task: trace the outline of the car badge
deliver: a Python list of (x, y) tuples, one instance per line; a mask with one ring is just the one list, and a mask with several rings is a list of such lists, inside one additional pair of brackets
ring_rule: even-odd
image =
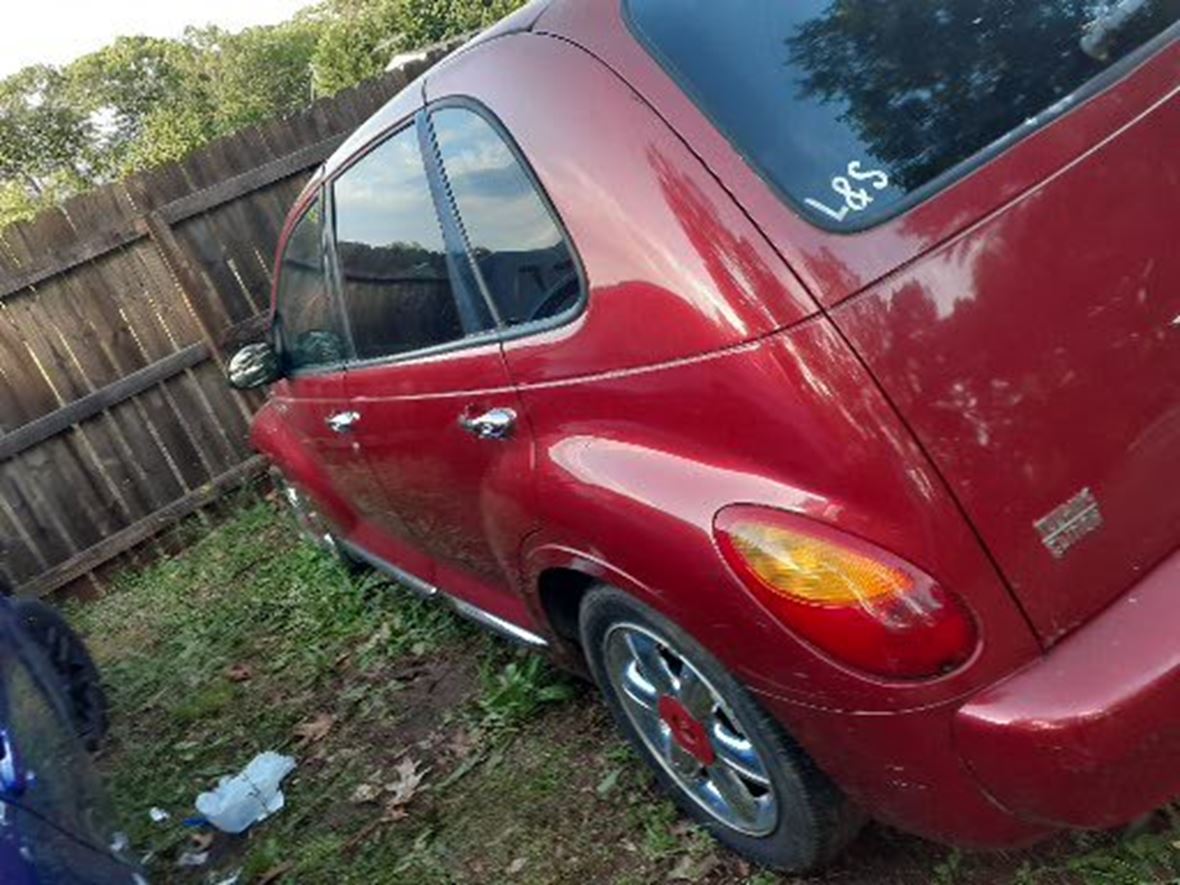
[(1088, 487), (1044, 517), (1036, 521), (1034, 525), (1046, 547), (1056, 559), (1063, 558), (1068, 551), (1085, 537), (1095, 532), (1103, 526), (1103, 520), (1097, 499)]

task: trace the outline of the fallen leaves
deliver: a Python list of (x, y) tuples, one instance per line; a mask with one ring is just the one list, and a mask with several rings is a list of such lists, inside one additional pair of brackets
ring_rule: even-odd
[(345, 852), (352, 852), (360, 844), (382, 826), (402, 820), (409, 816), (406, 807), (416, 795), (430, 768), (420, 768), (416, 761), (407, 757), (395, 766), (395, 779), (383, 784), (379, 784), (378, 777), (357, 786), (352, 795), (352, 801), (357, 804), (376, 804), (384, 798), (382, 814), (357, 832), (344, 846)]
[(478, 730), (467, 728), (460, 728), (451, 738), (445, 747), (456, 760), (465, 760), (479, 747), (483, 739), (482, 735)]
[(355, 804), (365, 804), (374, 802), (381, 796), (381, 790), (378, 785), (370, 783), (361, 783), (355, 789), (351, 797), (351, 801)]
[(298, 738), (297, 747), (302, 748), (325, 739), (336, 723), (336, 717), (326, 713), (320, 713), (311, 720), (296, 725), (293, 730), (293, 734)]
[(351, 795), (351, 801), (356, 804), (368, 804), (381, 802), (383, 806), (382, 821), (390, 822), (404, 819), (407, 815), (405, 808), (412, 801), (429, 769), (420, 768), (419, 763), (407, 757), (395, 766), (395, 778), (383, 784), (373, 780), (359, 784)]
[(426, 768), (420, 770), (417, 762), (407, 757), (398, 764), (395, 769), (397, 776), (394, 780), (385, 785), (385, 789), (389, 796), (385, 806), (385, 815), (387, 819), (394, 820), (402, 819), (406, 816), (405, 807), (412, 800), (427, 772)]

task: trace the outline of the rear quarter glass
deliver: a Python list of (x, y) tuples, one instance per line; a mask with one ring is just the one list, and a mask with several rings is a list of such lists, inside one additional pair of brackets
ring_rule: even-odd
[(743, 156), (792, 207), (821, 228), (847, 233), (874, 226), (928, 197), (1100, 89), (1178, 31), (1180, 0), (1124, 0), (1120, 3), (1037, 0), (804, 0), (787, 4), (771, 0), (718, 4), (705, 0), (625, 0), (624, 11), (633, 33)]

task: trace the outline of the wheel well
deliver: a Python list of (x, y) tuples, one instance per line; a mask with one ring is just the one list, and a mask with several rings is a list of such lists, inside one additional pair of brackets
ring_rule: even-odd
[(558, 636), (580, 644), (579, 623), (579, 613), (582, 600), (587, 592), (595, 583), (595, 578), (582, 572), (564, 568), (553, 568), (542, 572), (538, 580), (539, 599), (551, 627)]

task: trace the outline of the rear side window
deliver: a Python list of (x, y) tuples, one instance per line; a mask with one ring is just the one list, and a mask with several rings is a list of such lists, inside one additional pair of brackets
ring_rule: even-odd
[(342, 362), (346, 355), (345, 340), (327, 281), (323, 256), (323, 212), (318, 197), (309, 207), (293, 229), (286, 243), (280, 265), (277, 296), (277, 308), (284, 366), (291, 371), (312, 369)]
[(1179, 0), (827, 0), (626, 0), (627, 15), (636, 35), (754, 167), (800, 211), (820, 226), (851, 231), (883, 220), (952, 180), (955, 168), (990, 146), (1001, 147), (1037, 128), (1084, 97), (1078, 90), (1102, 84), (1096, 78), (1172, 27), (1180, 17)]
[(382, 358), (447, 344), (487, 327), (484, 317), (464, 317), (448, 273), (447, 252), (423, 162), (416, 129), (412, 127), (388, 139), (344, 172), (333, 185), (336, 249), (344, 303), (358, 360)]
[(564, 312), (580, 302), (581, 285), (573, 254), (550, 210), (512, 149), (486, 118), (464, 107), (447, 107), (432, 113), (431, 118), (444, 171), (469, 247), (503, 325), (512, 326), (548, 319)]

